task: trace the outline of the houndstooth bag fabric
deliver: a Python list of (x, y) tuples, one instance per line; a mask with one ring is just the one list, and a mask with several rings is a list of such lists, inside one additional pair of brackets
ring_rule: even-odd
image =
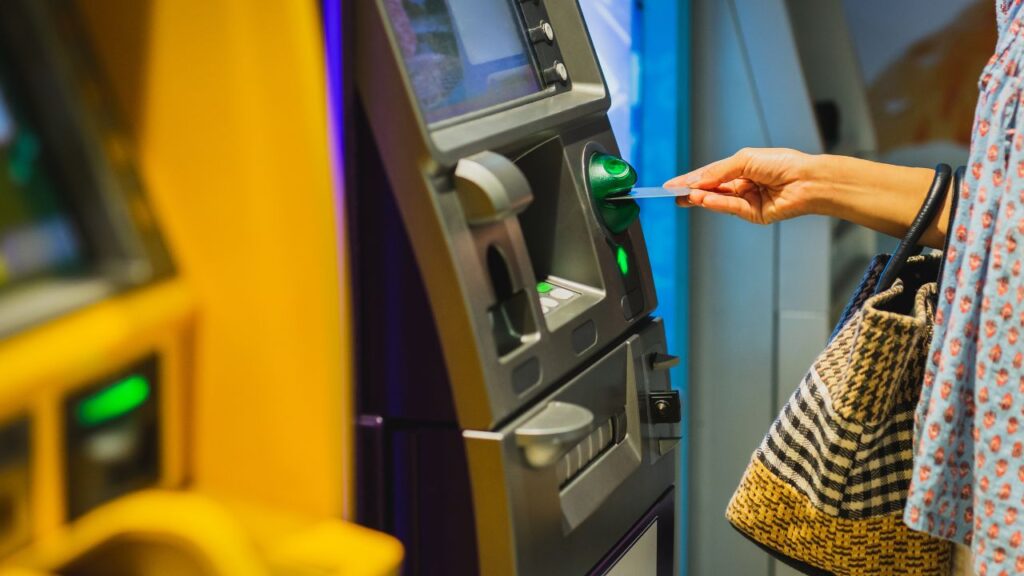
[(737, 530), (773, 555), (807, 574), (835, 576), (875, 576), (891, 574), (948, 575), (951, 556), (950, 543), (909, 529), (901, 520), (913, 466), (914, 415), (933, 326), (935, 283), (941, 257), (919, 256), (909, 259), (895, 284), (888, 290), (872, 296), (887, 257), (876, 257), (844, 312), (830, 340), (771, 427), (752, 459), (727, 509), (726, 517)]

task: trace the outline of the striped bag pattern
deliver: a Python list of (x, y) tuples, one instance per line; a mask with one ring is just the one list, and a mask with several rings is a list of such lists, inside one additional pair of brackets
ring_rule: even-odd
[(911, 257), (893, 288), (872, 297), (885, 258), (874, 260), (843, 314), (832, 337), (765, 436), (727, 508), (726, 517), (741, 533), (784, 561), (809, 574), (844, 576), (899, 574), (928, 575), (948, 574), (951, 555), (949, 543), (909, 529), (901, 521), (912, 470), (915, 405), (919, 396), (934, 314), (935, 283), (939, 257)]

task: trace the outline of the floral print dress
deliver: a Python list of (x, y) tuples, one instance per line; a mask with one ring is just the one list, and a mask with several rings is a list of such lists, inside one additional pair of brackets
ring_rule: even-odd
[(1024, 107), (1020, 68), (1024, 63), (1024, 14), (1020, 0), (997, 0), (999, 38), (995, 53), (982, 73), (968, 170), (951, 234), (935, 323), (935, 332), (918, 410), (914, 472), (904, 519), (910, 527), (970, 546), (974, 554), (974, 572), (979, 576), (1024, 574), (1024, 428), (1024, 277), (1024, 131)]

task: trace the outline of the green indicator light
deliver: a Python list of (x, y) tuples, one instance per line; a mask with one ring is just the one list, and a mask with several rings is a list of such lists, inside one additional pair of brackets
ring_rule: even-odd
[(630, 167), (625, 161), (619, 158), (608, 155), (602, 157), (605, 170), (610, 174), (614, 176), (620, 176), (629, 171)]
[(537, 285), (537, 291), (542, 294), (547, 293), (553, 290), (553, 285), (547, 282), (539, 282)]
[(628, 255), (626, 251), (623, 247), (619, 246), (616, 250), (616, 258), (618, 266), (620, 271), (623, 276), (627, 275), (629, 271), (629, 260)]
[(134, 375), (117, 382), (81, 401), (77, 406), (76, 415), (79, 423), (86, 426), (94, 426), (124, 415), (144, 403), (150, 395), (150, 384), (144, 376)]

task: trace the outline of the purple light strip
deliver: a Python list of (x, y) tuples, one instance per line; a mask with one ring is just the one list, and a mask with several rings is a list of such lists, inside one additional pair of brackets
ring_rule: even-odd
[[(342, 0), (321, 0), (321, 11), (323, 21), (325, 64), (326, 69), (327, 125), (332, 178), (334, 190), (339, 272), (339, 297), (343, 303), (350, 297), (349, 288), (346, 283), (349, 279), (346, 234), (345, 180), (344, 161), (344, 79), (342, 13)], [(355, 513), (351, 490), (343, 490), (342, 503), (342, 517), (351, 521), (355, 519)], [(355, 482), (355, 438), (351, 443), (353, 461), (342, 464), (342, 482)], [(354, 385), (354, 374), (349, 374), (347, 379)], [(350, 318), (342, 316), (341, 322), (350, 322)]]
[(344, 0), (323, 0), (322, 7), (327, 80), (328, 118), (332, 161), (339, 204), (343, 213), (344, 183), (344, 109), (343, 92), (344, 88), (343, 73), (343, 39), (341, 5)]

